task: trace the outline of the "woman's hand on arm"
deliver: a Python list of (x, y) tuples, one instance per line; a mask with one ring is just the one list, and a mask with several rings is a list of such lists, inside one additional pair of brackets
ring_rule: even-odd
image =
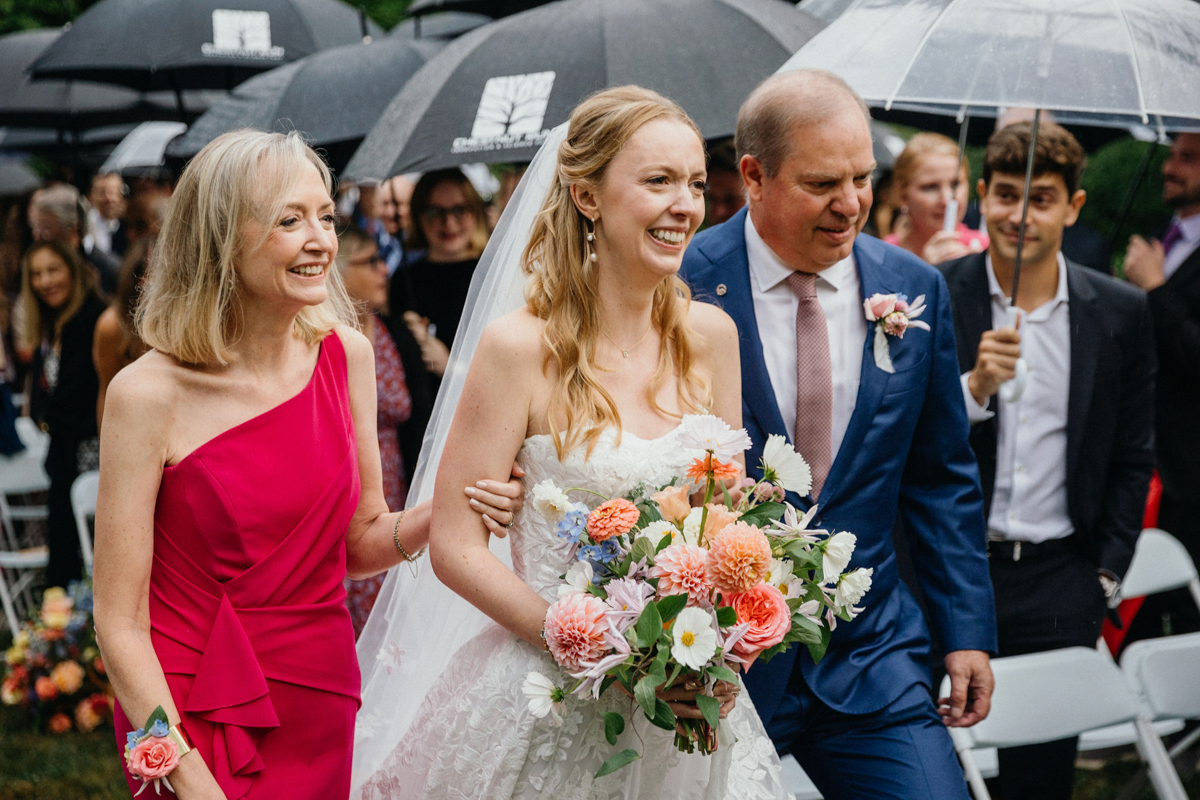
[[(167, 453), (172, 387), (165, 374), (139, 368), (115, 378), (110, 387), (101, 441), (101, 470), (95, 522), (94, 617), (97, 639), (111, 683), (129, 721), (140, 728), (156, 707), (162, 706), (172, 726), (181, 720), (152, 644), (149, 614), (149, 590), (153, 553), (153, 520), (158, 490)], [(206, 800), (225, 797), (199, 753), (184, 757), (169, 777), (181, 800)]]

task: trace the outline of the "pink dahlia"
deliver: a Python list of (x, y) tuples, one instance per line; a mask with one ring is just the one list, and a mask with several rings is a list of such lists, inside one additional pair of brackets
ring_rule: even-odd
[(707, 597), (711, 591), (712, 587), (706, 575), (706, 566), (707, 550), (698, 546), (681, 543), (667, 547), (655, 556), (655, 565), (650, 572), (650, 577), (659, 578), (658, 595), (665, 596), (686, 593), (694, 600)]
[(722, 528), (719, 533), (709, 540), (710, 547), (707, 557), (707, 574), (714, 586), (724, 594), (735, 594), (747, 591), (763, 581), (768, 572), (772, 556), (770, 545), (765, 535), (756, 527), (740, 521)]
[(634, 504), (623, 498), (617, 498), (605, 502), (592, 511), (588, 518), (586, 527), (592, 541), (598, 543), (626, 533), (636, 525), (641, 514)]
[(605, 641), (605, 634), (608, 629), (605, 603), (593, 595), (580, 593), (563, 595), (549, 607), (546, 614), (545, 635), (548, 647), (556, 662), (570, 670), (578, 670), (584, 665), (597, 660), (606, 654), (610, 649)]

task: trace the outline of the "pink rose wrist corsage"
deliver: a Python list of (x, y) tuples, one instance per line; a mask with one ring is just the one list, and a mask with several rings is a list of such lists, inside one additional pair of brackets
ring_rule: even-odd
[(169, 726), (165, 711), (160, 705), (152, 713), (143, 728), (128, 733), (125, 754), (126, 765), (130, 775), (144, 782), (134, 797), (141, 794), (149, 784), (153, 783), (157, 795), (161, 793), (160, 783), (175, 792), (167, 777), (177, 766), (181, 757), (192, 750), (180, 726)]

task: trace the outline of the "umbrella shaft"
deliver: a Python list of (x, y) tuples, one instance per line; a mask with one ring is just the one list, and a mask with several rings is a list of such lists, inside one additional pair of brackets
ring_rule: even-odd
[(1021, 216), (1019, 226), (1017, 248), (1014, 263), (1012, 290), (1010, 298), (1010, 306), (1016, 306), (1026, 229), (1026, 223), (1035, 158), (1037, 140), (1040, 118), (1040, 108), (1035, 110), (1031, 129), (1022, 202)]

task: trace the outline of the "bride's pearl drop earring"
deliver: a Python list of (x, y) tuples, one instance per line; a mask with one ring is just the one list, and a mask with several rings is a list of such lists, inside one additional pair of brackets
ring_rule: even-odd
[[(586, 235), (586, 239), (590, 246), (594, 241), (595, 236), (594, 233), (594, 219), (588, 218), (590, 223), (588, 231)], [(590, 261), (594, 263), (597, 261), (597, 256), (593, 249), (589, 246), (590, 255), (589, 256)]]

